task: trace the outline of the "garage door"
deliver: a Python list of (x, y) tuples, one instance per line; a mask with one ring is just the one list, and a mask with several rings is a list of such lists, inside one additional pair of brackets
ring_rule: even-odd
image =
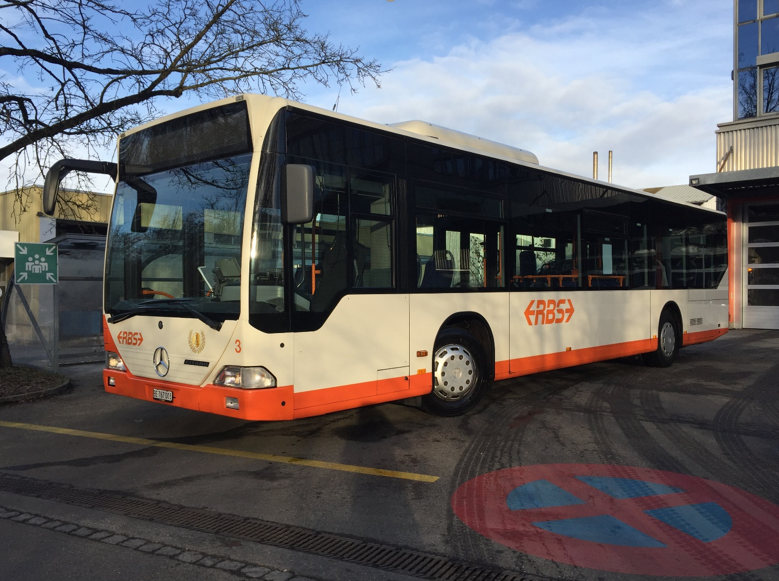
[(757, 204), (747, 206), (745, 236), (746, 240), (744, 261), (746, 272), (743, 279), (745, 284), (744, 293), (745, 297), (743, 319), (745, 328), (779, 329), (779, 203)]

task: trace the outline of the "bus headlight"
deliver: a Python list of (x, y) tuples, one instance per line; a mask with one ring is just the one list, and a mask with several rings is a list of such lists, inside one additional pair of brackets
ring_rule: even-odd
[(120, 371), (126, 371), (126, 367), (120, 355), (114, 352), (106, 351), (106, 368), (108, 369)]
[(245, 389), (259, 389), (276, 387), (276, 378), (265, 367), (251, 367), (225, 366), (218, 375), (215, 381), (215, 385)]

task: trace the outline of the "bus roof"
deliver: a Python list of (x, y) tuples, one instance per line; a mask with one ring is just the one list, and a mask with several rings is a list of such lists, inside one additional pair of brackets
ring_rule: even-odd
[(491, 155), (501, 156), (538, 165), (539, 163), (537, 156), (531, 152), (518, 148), (447, 128), (423, 121), (414, 120), (398, 123), (394, 123), (389, 126), (427, 137), (431, 137), (445, 143), (452, 144), (460, 148), (468, 148), (485, 152)]
[(247, 93), (204, 104), (165, 116), (122, 133), (120, 137), (190, 114), (242, 100), (259, 103), (265, 101), (262, 105), (270, 115), (285, 107), (293, 107), (328, 117), (386, 132), (402, 135), (477, 154), (483, 154), (499, 159), (528, 166), (534, 166), (548, 173), (611, 190), (627, 193), (654, 200), (661, 203), (691, 208), (700, 211), (724, 214), (720, 211), (685, 202), (658, 197), (649, 192), (618, 185), (540, 165), (536, 156), (528, 151), (422, 121), (410, 121), (393, 124), (382, 124), (284, 98), (258, 94)]

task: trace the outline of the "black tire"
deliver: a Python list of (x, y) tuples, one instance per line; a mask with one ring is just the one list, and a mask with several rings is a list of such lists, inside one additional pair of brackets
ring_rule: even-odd
[(482, 347), (476, 338), (468, 332), (459, 328), (449, 328), (443, 330), (436, 339), (433, 357), (433, 389), (421, 399), (424, 410), (437, 415), (451, 417), (466, 413), (478, 404), (488, 386), (487, 358)]
[(671, 366), (678, 355), (681, 342), (681, 338), (680, 327), (676, 318), (670, 311), (666, 310), (661, 313), (658, 329), (658, 345), (656, 351), (644, 355), (644, 360), (646, 364), (656, 367), (666, 368)]

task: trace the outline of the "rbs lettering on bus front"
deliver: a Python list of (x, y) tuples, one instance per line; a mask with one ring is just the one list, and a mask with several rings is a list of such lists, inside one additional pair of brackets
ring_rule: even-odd
[(571, 299), (547, 300), (540, 299), (538, 300), (531, 300), (524, 312), (525, 318), (530, 326), (537, 325), (549, 325), (569, 322), (574, 312), (574, 308)]
[(136, 332), (122, 331), (117, 336), (117, 343), (126, 345), (131, 346), (139, 346), (142, 344), (143, 340), (142, 334), (140, 332)]

